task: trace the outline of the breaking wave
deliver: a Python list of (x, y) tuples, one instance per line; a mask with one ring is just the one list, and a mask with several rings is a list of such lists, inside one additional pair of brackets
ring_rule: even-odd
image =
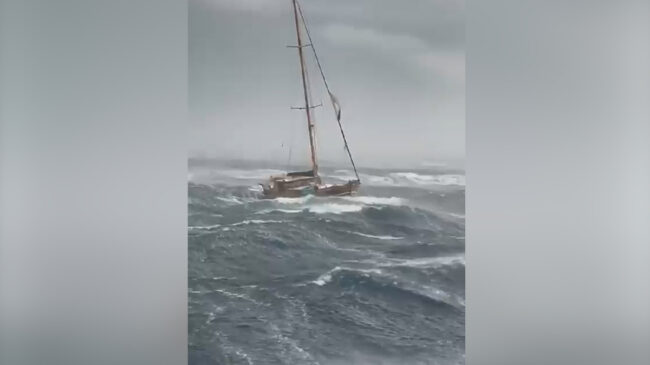
[(287, 197), (279, 197), (272, 200), (274, 201), (281, 204), (304, 204), (312, 199), (313, 199), (313, 195), (307, 195), (303, 197), (297, 197), (293, 198)]
[(402, 198), (394, 197), (385, 197), (363, 196), (353, 196), (351, 197), (343, 197), (343, 199), (352, 202), (356, 202), (361, 203), (367, 205), (391, 205), (395, 206), (406, 205), (406, 200)]
[(393, 297), (399, 298), (399, 295), (414, 296), (440, 304), (459, 309), (462, 309), (465, 305), (464, 299), (459, 296), (429, 285), (418, 284), (407, 280), (400, 279), (396, 276), (376, 268), (363, 269), (337, 266), (323, 274), (310, 283), (320, 287), (329, 286), (334, 286), (343, 289), (350, 288), (361, 289), (383, 295), (394, 293)]
[[(414, 172), (391, 172), (384, 176), (364, 173), (359, 174), (363, 184), (371, 186), (394, 186), (415, 187), (438, 186), (465, 186), (465, 176), (460, 174), (425, 174)], [(347, 181), (354, 178), (353, 172), (347, 170), (338, 170), (333, 174), (328, 177), (344, 181)]]
[(420, 174), (412, 172), (399, 172), (395, 173), (391, 173), (390, 175), (395, 181), (399, 182), (406, 181), (419, 185), (452, 185), (465, 186), (465, 176), (463, 175), (452, 174), (434, 175), (428, 175)]
[(346, 271), (359, 273), (364, 276), (368, 277), (370, 273), (378, 274), (382, 274), (382, 271), (378, 269), (356, 269), (345, 267), (340, 267), (338, 266), (321, 275), (311, 283), (321, 286), (328, 284), (332, 281), (332, 277), (336, 272)]
[(308, 212), (316, 214), (340, 214), (344, 213), (361, 212), (365, 207), (402, 206), (407, 204), (406, 199), (395, 197), (358, 196), (348, 197), (325, 198), (309, 196), (290, 198), (282, 197), (273, 199), (268, 201), (287, 207), (279, 207), (264, 209), (257, 212), (257, 214), (264, 214), (273, 212), (292, 213)]

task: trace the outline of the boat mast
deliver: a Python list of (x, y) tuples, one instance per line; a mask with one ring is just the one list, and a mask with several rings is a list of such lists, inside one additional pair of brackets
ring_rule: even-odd
[(304, 108), (306, 113), (307, 118), (311, 155), (312, 169), (314, 176), (318, 176), (318, 167), (316, 159), (315, 140), (315, 135), (314, 126), (311, 113), (311, 107), (309, 101), (307, 81), (307, 74), (303, 52), (303, 47), (301, 35), (297, 5), (297, 0), (292, 0), (295, 22), (297, 38), (297, 47), (300, 61), (304, 98), (305, 104)]
[(326, 79), (321, 65), (313, 42), (306, 22), (301, 8), (299, 4), (297, 4), (299, 13), (305, 29), (306, 34), (310, 43), (310, 46), (312, 50), (325, 87), (330, 97), (340, 131), (344, 142), (345, 150), (346, 150), (355, 174), (357, 182), (361, 182), (348, 144), (341, 122), (341, 111), (340, 106), (336, 98), (330, 89), (328, 83)]

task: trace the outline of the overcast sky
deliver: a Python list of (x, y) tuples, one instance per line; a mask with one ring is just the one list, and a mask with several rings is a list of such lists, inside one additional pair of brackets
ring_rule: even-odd
[[(465, 147), (465, 97), (464, 0), (301, 0), (302, 7), (330, 87), (341, 103), (343, 124), (353, 154), (359, 165), (403, 164), (416, 165), (424, 161), (463, 160)], [(191, 156), (201, 155), (286, 161), (291, 147), (292, 161), (308, 161), (308, 144), (304, 112), (289, 109), (301, 105), (302, 91), (296, 50), (285, 46), (295, 44), (295, 31), (290, 0), (190, 0), (189, 5), (190, 150)], [(323, 102), (324, 107), (315, 110), (319, 158), (332, 161), (344, 160), (345, 154), (331, 106), (325, 97), (323, 84), (310, 56), (310, 76), (315, 104)]]

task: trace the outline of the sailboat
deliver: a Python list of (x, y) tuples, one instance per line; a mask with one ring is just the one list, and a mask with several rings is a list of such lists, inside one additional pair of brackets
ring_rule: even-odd
[[(269, 177), (268, 183), (262, 185), (264, 198), (290, 197), (299, 197), (307, 195), (326, 196), (342, 196), (351, 195), (357, 192), (361, 184), (358, 173), (341, 124), (341, 110), (337, 99), (331, 91), (326, 79), (304, 18), (303, 12), (297, 0), (292, 0), (297, 42), (297, 46), (289, 46), (297, 49), (299, 59), (304, 100), (304, 106), (291, 108), (305, 110), (310, 147), (311, 169), (307, 171), (289, 172), (281, 175)], [(316, 106), (311, 101), (304, 51), (307, 47), (311, 48), (335, 114), (344, 144), (356, 178), (342, 184), (324, 184), (321, 180), (316, 154), (314, 117), (312, 111)], [(309, 41), (307, 45), (303, 43), (303, 28)]]

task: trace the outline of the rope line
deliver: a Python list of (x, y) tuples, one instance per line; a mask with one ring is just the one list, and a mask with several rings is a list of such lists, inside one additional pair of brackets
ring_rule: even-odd
[(344, 143), (345, 148), (349, 157), (351, 163), (357, 180), (360, 181), (358, 173), (344, 132), (342, 126), (340, 119), (340, 105), (339, 108), (339, 113), (336, 112), (336, 104), (335, 99), (332, 92), (331, 92), (323, 71), (321, 64), (315, 49), (314, 42), (313, 42), (302, 11), (301, 5), (296, 0), (298, 11), (302, 21), (317, 64), (319, 70), (325, 86), (330, 98), (336, 117), (339, 127)]

